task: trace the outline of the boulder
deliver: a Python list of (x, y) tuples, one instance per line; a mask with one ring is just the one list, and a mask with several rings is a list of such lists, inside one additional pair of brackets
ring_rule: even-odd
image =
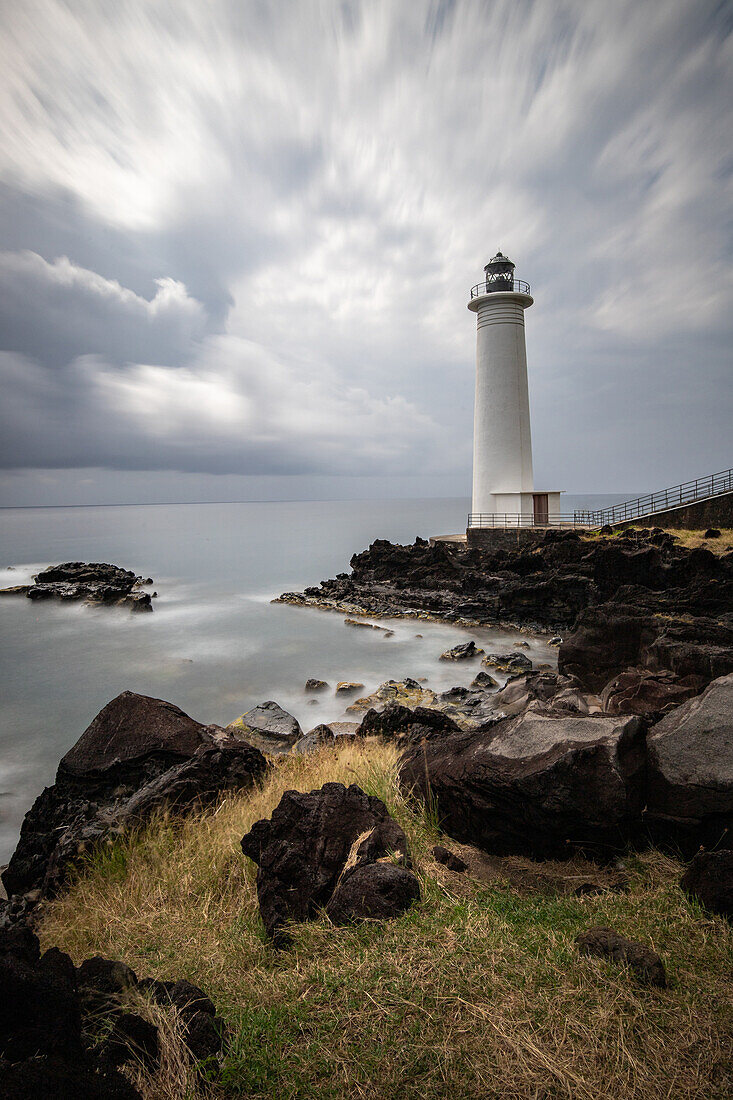
[(394, 703), (389, 703), (381, 712), (371, 708), (365, 716), (357, 732), (360, 737), (378, 736), (384, 739), (408, 743), (419, 742), (424, 738), (458, 731), (459, 727), (448, 715), (439, 711), (419, 706), (413, 709)]
[(262, 751), (272, 754), (287, 753), (302, 735), (302, 730), (297, 720), (274, 701), (269, 700), (253, 708), (228, 725), (227, 730), (235, 734), (245, 737), (247, 741)]
[(717, 851), (707, 852), (703, 851), (696, 854), (681, 880), (680, 886), (689, 895), (695, 898), (707, 909), (733, 921), (733, 850), (724, 849)]
[(575, 941), (580, 953), (588, 956), (605, 957), (616, 963), (629, 967), (641, 983), (665, 989), (667, 983), (664, 965), (659, 955), (644, 944), (627, 939), (608, 927), (599, 926), (590, 929), (578, 935)]
[(733, 673), (714, 681), (701, 694), (678, 707), (652, 727), (647, 739), (649, 761), (646, 823), (656, 843), (671, 843), (690, 855), (700, 847), (733, 847)]
[(477, 647), (474, 641), (471, 640), (465, 643), (457, 645), (441, 654), (440, 660), (450, 660), (455, 661), (473, 659), (484, 653), (483, 649)]
[(413, 708), (419, 705), (429, 707), (435, 703), (436, 695), (433, 691), (425, 687), (418, 681), (412, 678), (407, 677), (401, 681), (389, 680), (381, 684), (371, 695), (357, 699), (346, 709), (350, 712), (372, 709), (382, 709), (390, 703), (396, 703), (406, 707)]
[(308, 792), (286, 791), (270, 819), (257, 822), (241, 841), (243, 853), (257, 864), (257, 890), (260, 912), (268, 936), (281, 946), (288, 942), (287, 925), (314, 917), (318, 910), (327, 906), (344, 871), (390, 857), (405, 866), (410, 866), (406, 837), (380, 800), (367, 794), (354, 784), (348, 788), (338, 783), (329, 783), (319, 790)]
[(532, 669), (532, 661), (523, 654), (519, 653), (498, 654), (490, 654), (484, 657), (481, 663), (487, 667), (494, 667), (501, 671), (516, 672)]
[(44, 790), (26, 815), (15, 852), (2, 876), (8, 896), (52, 896), (64, 881), (68, 868), (106, 838), (119, 832), (129, 824), (143, 821), (155, 810), (168, 807), (179, 813), (216, 800), (222, 792), (247, 787), (264, 774), (268, 763), (259, 751), (215, 726), (202, 726), (176, 707), (164, 701), (124, 692), (104, 708), (60, 763), (54, 785)]
[(363, 688), (364, 684), (360, 682), (350, 681), (341, 681), (336, 684), (335, 692), (339, 694), (347, 694)]
[(600, 697), (603, 712), (611, 715), (626, 714), (661, 716), (700, 692), (706, 683), (701, 677), (689, 676), (680, 680), (669, 670), (655, 672), (637, 668), (622, 672), (605, 686)]
[(333, 746), (335, 743), (335, 736), (331, 727), (325, 724), (319, 724), (298, 740), (294, 746), (293, 750), (296, 754), (305, 755), (317, 751), (327, 745)]
[(522, 854), (538, 859), (567, 856), (577, 849), (605, 857), (623, 847), (638, 830), (643, 799), (642, 783), (645, 763), (643, 725), (637, 717), (562, 717), (530, 712), (498, 722), (487, 730), (448, 735), (408, 749), (402, 759), (399, 777), (403, 790), (415, 793), (435, 806), (444, 832), (462, 842), (473, 844), (493, 854)]
[(109, 1066), (92, 1064), (89, 1058), (79, 1058), (69, 1062), (53, 1057), (40, 1057), (10, 1064), (0, 1059), (0, 1094), (4, 1100), (83, 1100), (142, 1100), (142, 1095), (127, 1078)]
[(74, 745), (61, 760), (60, 771), (70, 776), (85, 777), (106, 773), (121, 764), (137, 762), (154, 755), (165, 757), (170, 764), (189, 757), (207, 740), (206, 727), (193, 719), (173, 704), (162, 700), (124, 691), (102, 709)]
[(157, 1027), (136, 1013), (126, 1012), (117, 1016), (104, 1048), (104, 1056), (113, 1066), (119, 1066), (127, 1062), (137, 1063), (148, 1071), (154, 1071), (159, 1061), (159, 1040)]
[(403, 866), (397, 866), (387, 862), (376, 862), (357, 866), (345, 875), (338, 884), (326, 907), (326, 913), (335, 924), (348, 924), (367, 919), (383, 920), (397, 917), (407, 910), (420, 896), (419, 882), (412, 871)]
[(495, 678), (488, 673), (483, 671), (479, 671), (471, 684), (472, 689), (478, 688), (482, 689), (498, 687), (499, 683)]

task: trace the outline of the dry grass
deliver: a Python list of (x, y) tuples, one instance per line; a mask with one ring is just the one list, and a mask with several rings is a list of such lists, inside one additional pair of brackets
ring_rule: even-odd
[[(709, 549), (718, 556), (733, 550), (733, 529), (727, 528), (720, 528), (720, 538), (704, 538), (705, 529), (695, 530), (687, 530), (679, 528), (662, 528), (668, 533), (675, 537), (679, 545), (687, 549), (702, 547)], [(621, 529), (615, 529), (612, 536), (604, 536), (596, 532), (583, 533), (583, 538), (592, 541), (602, 541), (612, 538), (623, 538), (625, 532)], [(643, 524), (639, 523), (638, 529), (650, 530), (653, 525), (651, 522), (645, 529)], [(633, 532), (635, 528), (628, 528)]]
[[(370, 743), (325, 750), (310, 758), (282, 757), (260, 791), (224, 801), (217, 810), (179, 824), (161, 821), (103, 853), (65, 896), (48, 909), (41, 932), (44, 943), (67, 949), (77, 961), (95, 952), (124, 959), (142, 975), (188, 978), (206, 988), (232, 1029), (232, 1047), (213, 1095), (327, 1100), (388, 1097), (616, 1100), (722, 1100), (733, 1092), (730, 1052), (733, 1035), (733, 930), (723, 921), (705, 916), (678, 890), (679, 865), (656, 852), (628, 859), (629, 892), (582, 896), (520, 893), (509, 885), (453, 876), (433, 863), (428, 853), (437, 836), (435, 825), (402, 799), (395, 783), (397, 753), (389, 744)], [(355, 782), (383, 799), (407, 832), (421, 881), (423, 901), (399, 920), (338, 930), (325, 919), (296, 928), (293, 950), (277, 954), (264, 941), (258, 918), (252, 866), (240, 855), (239, 840), (255, 819), (269, 815), (286, 788), (312, 789), (331, 781)], [(665, 960), (671, 987), (664, 991), (642, 988), (627, 972), (600, 960), (579, 957), (572, 943), (577, 932), (602, 923), (653, 945)], [(178, 1100), (196, 1095), (190, 1074), (182, 1077), (174, 1053), (166, 1082), (145, 1082), (146, 1096)]]

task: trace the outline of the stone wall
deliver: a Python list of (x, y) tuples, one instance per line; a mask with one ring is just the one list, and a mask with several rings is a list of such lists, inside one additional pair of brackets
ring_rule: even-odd
[(530, 549), (543, 543), (548, 528), (519, 527), (515, 528), (468, 528), (466, 534), (468, 548), (473, 547), (494, 550), (498, 549), (513, 550), (520, 548)]
[(613, 524), (614, 528), (621, 529), (628, 527), (652, 527), (675, 528), (691, 530), (714, 528), (733, 528), (733, 492), (706, 500), (698, 501), (662, 511), (631, 521)]

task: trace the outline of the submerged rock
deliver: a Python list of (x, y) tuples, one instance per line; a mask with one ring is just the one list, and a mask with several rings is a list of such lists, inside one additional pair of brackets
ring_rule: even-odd
[(457, 645), (443, 653), (440, 658), (442, 660), (448, 660), (455, 661), (472, 659), (477, 657), (484, 653), (483, 649), (477, 647), (474, 641), (471, 640), (465, 643)]
[(242, 852), (257, 864), (257, 890), (260, 912), (268, 936), (281, 946), (288, 941), (287, 924), (311, 919), (330, 902), (345, 872), (389, 858), (407, 868), (410, 864), (406, 837), (380, 800), (367, 794), (354, 784), (348, 788), (338, 783), (331, 783), (309, 793), (287, 790), (269, 820), (259, 820), (241, 840)]

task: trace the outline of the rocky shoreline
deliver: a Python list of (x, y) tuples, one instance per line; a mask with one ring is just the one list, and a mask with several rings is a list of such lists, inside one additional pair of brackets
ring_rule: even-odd
[[(369, 696), (353, 698), (360, 684), (337, 684), (355, 720), (308, 729), (270, 699), (223, 727), (199, 724), (170, 702), (124, 692), (105, 706), (60, 763), (54, 784), (42, 792), (24, 819), (18, 846), (2, 876), (8, 897), (0, 910), (0, 959), (27, 1003), (31, 1031), (43, 983), (66, 982), (61, 1000), (77, 997), (81, 979), (68, 958), (41, 956), (30, 931), (45, 902), (64, 888), (70, 872), (98, 848), (161, 810), (179, 817), (261, 784), (283, 756), (327, 752), (346, 740), (381, 739), (400, 749), (398, 780), (403, 798), (428, 806), (446, 837), (488, 858), (521, 857), (536, 861), (582, 859), (613, 869), (629, 848), (661, 847), (690, 861), (679, 886), (711, 911), (733, 920), (733, 555), (685, 549), (666, 533), (598, 540), (553, 532), (532, 552), (478, 551), (417, 542), (405, 548), (380, 541), (352, 559), (352, 572), (280, 600), (370, 616), (418, 615), (461, 624), (521, 621), (526, 630), (564, 631), (558, 638), (558, 669), (534, 668), (520, 641), (507, 653), (486, 653), (470, 640), (444, 652), (445, 661), (474, 662), (477, 673), (470, 685), (438, 693), (419, 680), (387, 681)], [(333, 924), (392, 918), (420, 903), (421, 893), (404, 833), (381, 801), (357, 787), (327, 782), (319, 791), (286, 791), (269, 820), (258, 821), (241, 840), (242, 853), (257, 865), (257, 899), (267, 938), (280, 948), (288, 945), (287, 926), (325, 912)], [(648, 949), (603, 926), (578, 937), (578, 950), (623, 961), (651, 984), (665, 986), (663, 964)], [(88, 1069), (102, 1097), (119, 1086), (107, 1048)], [(460, 856), (438, 845), (434, 859), (459, 875), (469, 866)], [(216, 1056), (222, 1049), (221, 1028), (203, 1020)], [(324, 691), (326, 682), (311, 679), (303, 691)], [(490, 670), (510, 673), (501, 687)], [(3, 1024), (12, 1048), (15, 1023)]]

